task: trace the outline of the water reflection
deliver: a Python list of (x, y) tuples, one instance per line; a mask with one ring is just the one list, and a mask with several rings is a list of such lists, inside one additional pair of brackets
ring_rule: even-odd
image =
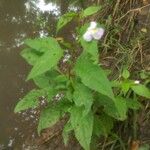
[(33, 1), (29, 1), (25, 3), (26, 9), (28, 11), (35, 9), (35, 10), (39, 9), (38, 10), (44, 13), (45, 12), (52, 13), (56, 15), (59, 15), (60, 13), (59, 7), (55, 4), (51, 2), (47, 3), (43, 0), (37, 0)]
[[(32, 82), (25, 83), (26, 76), (30, 69), (30, 68), (20, 56), (20, 52), (23, 48), (23, 43), (24, 39), (29, 38), (49, 36), (55, 35), (56, 20), (57, 20), (60, 14), (64, 14), (67, 10), (71, 10), (78, 11), (79, 7), (78, 6), (74, 7), (73, 5), (69, 7), (67, 6), (69, 5), (68, 0), (49, 0), (49, 3), (43, 0), (0, 0), (0, 149), (11, 149), (9, 148), (18, 149), (26, 149), (29, 143), (26, 143), (27, 139), (30, 143), (36, 136), (37, 118), (37, 112), (34, 110), (27, 111), (17, 115), (13, 113), (14, 108), (18, 99), (22, 97), (29, 91), (33, 88)], [(68, 28), (63, 33), (66, 37), (72, 33), (68, 34)]]
[[(0, 0), (0, 150), (7, 149), (23, 149), (27, 146), (26, 140), (29, 139), (30, 143), (36, 135), (37, 118), (34, 116), (37, 116), (35, 111), (31, 110), (23, 113), (19, 115), (14, 114), (13, 111), (17, 100), (25, 95), (29, 90), (33, 88), (32, 82), (25, 83), (25, 80), (30, 68), (20, 56), (20, 51), (22, 50), (23, 46), (22, 46), (24, 39), (28, 38), (48, 36), (54, 34), (55, 30), (54, 29), (58, 13), (56, 13), (58, 8), (55, 4), (51, 2), (50, 5), (42, 2), (38, 3), (32, 3), (32, 4), (27, 0)], [(51, 7), (49, 11), (47, 11), (48, 7)], [(26, 5), (30, 3), (32, 5)], [(39, 4), (35, 6), (34, 4)], [(48, 13), (49, 15), (45, 14)]]

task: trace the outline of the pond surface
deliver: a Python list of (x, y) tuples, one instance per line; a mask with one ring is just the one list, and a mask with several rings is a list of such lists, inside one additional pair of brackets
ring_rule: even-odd
[(24, 112), (21, 114), (14, 114), (13, 110), (16, 104), (19, 100), (19, 98), (23, 97), (34, 86), (32, 82), (24, 82), (30, 69), (26, 62), (21, 58), (20, 53), (23, 48), (23, 40), (27, 38), (50, 36), (54, 35), (56, 20), (58, 19), (59, 15), (65, 13), (69, 9), (73, 9), (77, 10), (77, 8), (72, 6), (73, 7), (68, 8), (68, 3), (64, 0), (52, 0), (47, 3), (43, 0), (0, 0), (0, 150), (5, 149), (25, 149), (26, 140), (29, 137), (35, 137), (36, 131), (37, 120), (35, 111), (31, 110), (31, 112)]

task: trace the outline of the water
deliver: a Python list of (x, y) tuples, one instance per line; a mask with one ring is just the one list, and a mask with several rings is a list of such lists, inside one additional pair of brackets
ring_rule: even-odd
[(65, 11), (59, 5), (54, 2), (46, 3), (42, 0), (38, 1), (22, 0), (0, 0), (0, 149), (7, 149), (11, 148), (16, 149), (22, 149), (25, 147), (27, 139), (35, 136), (36, 132), (37, 118), (35, 118), (36, 112), (32, 110), (29, 112), (25, 112), (21, 114), (14, 114), (13, 110), (18, 100), (34, 87), (33, 82), (25, 82), (26, 76), (30, 69), (26, 62), (21, 58), (20, 54), (19, 54), (23, 47), (23, 40), (27, 38), (42, 37), (54, 34), (54, 28), (59, 15)]

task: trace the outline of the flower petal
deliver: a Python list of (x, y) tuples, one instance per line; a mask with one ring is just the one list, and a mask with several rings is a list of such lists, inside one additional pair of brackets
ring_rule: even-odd
[(104, 29), (102, 28), (97, 28), (95, 32), (92, 32), (92, 35), (94, 39), (99, 40), (101, 39), (104, 34)]
[(83, 39), (88, 42), (92, 41), (93, 37), (92, 39), (92, 33), (89, 31), (85, 32), (85, 34), (83, 35)]
[(89, 25), (88, 30), (91, 30), (96, 28), (97, 24), (97, 23), (93, 21), (90, 23), (90, 27)]

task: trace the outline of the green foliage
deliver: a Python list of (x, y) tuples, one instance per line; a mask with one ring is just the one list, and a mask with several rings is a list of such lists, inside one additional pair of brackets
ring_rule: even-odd
[(36, 52), (34, 52), (36, 51), (30, 48), (27, 48), (25, 49), (21, 52), (21, 56), (31, 65), (34, 65), (39, 58), (40, 58), (40, 54), (39, 54)]
[(147, 98), (150, 99), (150, 90), (143, 85), (139, 84), (140, 85), (136, 85), (131, 87), (132, 89), (136, 94)]
[(59, 73), (53, 70), (54, 71), (48, 71), (47, 73), (43, 74), (42, 74), (38, 76), (33, 79), (36, 85), (40, 88), (52, 87), (53, 88), (56, 83), (55, 79), (56, 81), (56, 79), (59, 75)]
[(111, 130), (113, 127), (113, 119), (107, 115), (105, 114), (101, 114), (103, 115), (95, 115), (94, 120), (94, 131), (93, 131), (95, 135), (99, 137), (101, 135), (106, 137), (110, 134)]
[(145, 144), (141, 146), (140, 145), (139, 150), (149, 150), (150, 149), (150, 145), (146, 144)]
[(88, 54), (84, 53), (79, 57), (75, 66), (75, 71), (77, 75), (78, 76), (80, 77), (82, 82), (87, 86), (93, 90), (94, 90), (113, 99), (114, 97), (111, 87), (111, 85), (104, 72), (97, 64), (93, 64), (91, 59), (90, 58)]
[(73, 129), (70, 122), (67, 122), (64, 127), (62, 135), (64, 140), (64, 144), (67, 145), (69, 138), (69, 134)]
[(82, 17), (86, 17), (94, 14), (98, 12), (101, 8), (100, 6), (91, 6), (87, 8), (83, 11)]
[(60, 116), (60, 111), (56, 108), (58, 107), (47, 107), (49, 108), (45, 108), (41, 113), (39, 121), (38, 130), (39, 135), (40, 133), (41, 130), (52, 126), (59, 120)]
[(16, 106), (14, 111), (17, 112), (21, 112), (19, 111), (25, 110), (29, 108), (33, 108), (37, 107), (39, 102), (38, 99), (41, 95), (42, 97), (44, 93), (43, 90), (33, 90), (29, 92), (24, 98), (20, 100)]
[[(89, 26), (89, 23), (82, 26), (81, 19), (84, 21), (84, 17), (87, 17), (96, 13), (102, 8), (98, 6), (91, 6), (81, 12), (69, 12), (60, 17), (57, 26), (57, 32), (70, 22), (73, 20), (77, 22), (78, 27), (76, 28), (78, 40), (69, 43), (64, 41), (59, 43), (55, 38), (49, 37), (45, 38), (29, 39), (25, 41), (27, 47), (21, 52), (21, 56), (33, 67), (30, 72), (27, 79), (32, 79), (37, 87), (37, 89), (31, 91), (22, 99), (17, 104), (14, 111), (19, 112), (31, 108), (35, 108), (39, 106), (39, 97), (44, 96), (47, 101), (47, 105), (41, 108), (41, 112), (38, 127), (38, 133), (42, 132), (42, 130), (51, 127), (66, 115), (68, 120), (68, 121), (64, 127), (62, 135), (66, 145), (69, 139), (69, 134), (73, 131), (76, 138), (84, 150), (90, 150), (90, 145), (92, 140), (95, 136), (99, 137), (101, 136), (108, 137), (110, 134), (115, 135), (112, 130), (115, 122), (119, 120), (124, 121), (127, 117), (128, 112), (131, 108), (134, 111), (142, 107), (139, 101), (138, 102), (140, 96), (150, 99), (150, 90), (143, 84), (139, 84), (133, 80), (130, 79), (130, 74), (128, 70), (124, 69), (120, 76), (115, 81), (113, 80), (109, 81), (107, 75), (111, 73), (111, 69), (106, 76), (106, 71), (99, 64), (99, 48), (106, 47), (104, 46), (111, 47), (105, 43), (100, 43), (96, 39), (89, 42), (86, 41), (82, 38), (84, 34)], [(74, 57), (67, 62), (68, 67), (65, 73), (62, 70), (60, 63), (63, 63), (62, 59), (64, 56), (64, 51), (62, 47), (71, 49), (71, 53)], [(141, 77), (143, 80), (148, 78), (145, 74)], [(115, 34), (118, 33), (118, 30), (112, 29)], [(107, 28), (109, 29), (111, 24), (106, 24)], [(78, 52), (78, 48), (82, 48), (83, 49)], [(116, 42), (112, 35), (113, 42)], [(80, 52), (80, 55), (75, 55)]]
[(92, 60), (96, 63), (98, 63), (99, 59), (98, 51), (98, 47), (97, 43), (99, 42), (95, 41), (87, 42), (85, 40), (84, 41), (82, 37), (81, 42), (81, 44), (84, 50), (85, 51), (91, 55), (92, 56)]
[(44, 75), (46, 74), (41, 74), (43, 75), (38, 76), (33, 79), (35, 84), (40, 88), (43, 88), (51, 86), (50, 83), (51, 77)]
[(62, 28), (68, 23), (72, 21), (73, 18), (77, 16), (77, 13), (73, 12), (68, 12), (70, 13), (67, 13), (61, 16), (57, 24), (57, 32)]
[(59, 46), (55, 39), (51, 37), (46, 37), (48, 38), (41, 38), (33, 39), (29, 39), (25, 40), (25, 42), (24, 43), (29, 47), (33, 49), (38, 52), (43, 53), (47, 51), (52, 50), (50, 51), (56, 50), (57, 46), (58, 48)]
[(130, 74), (128, 70), (126, 69), (124, 69), (122, 74), (123, 78), (127, 79), (128, 77), (129, 79)]
[(132, 84), (134, 83), (128, 80), (123, 80), (125, 81), (122, 81), (121, 85), (122, 91), (124, 94), (125, 96), (126, 94), (129, 90), (130, 89)]
[(70, 110), (71, 114), (70, 119), (71, 120), (71, 124), (73, 128), (75, 133), (75, 137), (77, 138), (82, 147), (86, 150), (90, 150), (90, 146), (91, 140), (93, 129), (93, 122), (94, 120), (92, 112), (90, 112), (86, 115), (83, 115), (83, 112), (82, 107), (74, 107)]
[(135, 99), (126, 99), (126, 104), (128, 108), (135, 110), (139, 109), (141, 106), (140, 101), (139, 103), (137, 99), (133, 100)]
[[(58, 62), (62, 56), (63, 52), (59, 45), (58, 45), (57, 41), (52, 38), (50, 38), (51, 42), (50, 41), (51, 45), (48, 47), (51, 49), (47, 49), (47, 50), (38, 60), (33, 67), (29, 75), (28, 76), (27, 80), (28, 78), (28, 80), (36, 77), (37, 76), (38, 76), (48, 71), (53, 67), (56, 67), (58, 63)], [(34, 44), (34, 39), (33, 42)]]
[(93, 95), (90, 89), (89, 89), (85, 86), (82, 84), (76, 84), (75, 89), (73, 96), (73, 99), (75, 103), (75, 105), (81, 107), (79, 106), (84, 106), (85, 108), (85, 113), (88, 113), (91, 109), (91, 108), (93, 101)]
[(52, 104), (43, 110), (41, 113), (38, 126), (38, 132), (40, 135), (41, 130), (49, 127), (52, 127), (60, 118), (61, 117), (63, 116), (65, 112), (67, 112), (70, 107), (71, 107), (70, 103), (63, 101), (62, 102), (58, 102), (57, 105), (52, 105)]
[(101, 108), (103, 108), (103, 111), (110, 116), (115, 117), (113, 118), (117, 118), (117, 109), (115, 105), (114, 100), (113, 100), (110, 98), (101, 94), (97, 94), (95, 100), (96, 98), (96, 105), (95, 103), (96, 107)]
[(118, 114), (117, 118), (120, 120), (125, 120), (127, 116), (127, 112), (128, 108), (126, 102), (126, 100), (124, 98), (120, 97), (116, 97), (115, 100), (115, 105), (117, 109), (117, 114)]

